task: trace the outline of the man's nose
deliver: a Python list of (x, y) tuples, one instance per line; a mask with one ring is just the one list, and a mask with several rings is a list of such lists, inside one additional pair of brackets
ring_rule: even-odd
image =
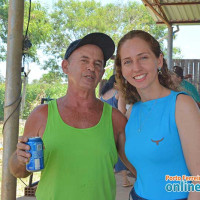
[(94, 71), (95, 68), (93, 63), (88, 63), (87, 68), (88, 70), (93, 71)]

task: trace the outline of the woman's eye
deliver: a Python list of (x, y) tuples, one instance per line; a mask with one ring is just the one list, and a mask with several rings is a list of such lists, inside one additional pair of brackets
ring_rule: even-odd
[(131, 61), (129, 60), (126, 61), (125, 60), (123, 64), (126, 65), (131, 63)]

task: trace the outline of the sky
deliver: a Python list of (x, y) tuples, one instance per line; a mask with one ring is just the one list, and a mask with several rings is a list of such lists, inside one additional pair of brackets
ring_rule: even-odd
[[(200, 25), (186, 25), (184, 26), (179, 26), (180, 31), (176, 33), (176, 38), (173, 43), (174, 48), (175, 47), (179, 47), (181, 50), (181, 54), (183, 59), (200, 59)], [(34, 63), (30, 63), (29, 65), (31, 70), (29, 77), (30, 82), (35, 79), (39, 79), (42, 75), (43, 73), (47, 73), (47, 71), (41, 70), (39, 66)], [(6, 63), (4, 62), (0, 62), (0, 74), (4, 76), (5, 78), (6, 72)], [(58, 0), (40, 0), (40, 2), (44, 5), (48, 7), (51, 7), (52, 3), (54, 3)], [(109, 3), (120, 2), (122, 2), (119, 0), (97, 0), (103, 4)], [(125, 3), (129, 0), (123, 0), (123, 3)], [(141, 0), (136, 0), (137, 2), (141, 2)], [(38, 0), (32, 0), (33, 2)], [(173, 29), (176, 30), (176, 27)]]

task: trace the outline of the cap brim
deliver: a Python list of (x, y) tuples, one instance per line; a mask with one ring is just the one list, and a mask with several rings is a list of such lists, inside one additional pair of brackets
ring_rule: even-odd
[(107, 35), (103, 33), (92, 33), (85, 36), (85, 37), (81, 39), (79, 43), (77, 44), (76, 48), (83, 46), (87, 44), (93, 44), (99, 47), (103, 52), (105, 61), (107, 61), (113, 54), (115, 49), (115, 45), (112, 39)]

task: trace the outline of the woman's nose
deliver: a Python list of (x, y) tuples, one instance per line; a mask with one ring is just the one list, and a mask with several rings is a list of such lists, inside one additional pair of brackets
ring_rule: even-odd
[(132, 70), (135, 71), (140, 71), (141, 70), (141, 66), (138, 60), (136, 58), (133, 62), (132, 66)]

